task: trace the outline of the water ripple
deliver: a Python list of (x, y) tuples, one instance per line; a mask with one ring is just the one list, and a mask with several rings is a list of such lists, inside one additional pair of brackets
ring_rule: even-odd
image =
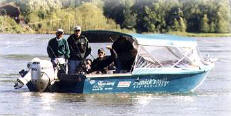
[(34, 58), (36, 57), (44, 59), (48, 59), (48, 57), (43, 55), (39, 55), (27, 54), (10, 54), (6, 55), (1, 55), (0, 57), (10, 60), (25, 60), (29, 61)]

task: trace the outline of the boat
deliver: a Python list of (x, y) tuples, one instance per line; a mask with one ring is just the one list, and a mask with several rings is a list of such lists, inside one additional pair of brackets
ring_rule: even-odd
[[(155, 92), (162, 93), (185, 93), (192, 92), (201, 85), (209, 73), (213, 68), (216, 61), (208, 57), (204, 58), (201, 56), (197, 46), (197, 42), (194, 38), (165, 34), (127, 34), (113, 31), (95, 30), (81, 32), (89, 39), (89, 43), (113, 43), (119, 36), (126, 36), (137, 51), (133, 66), (130, 72), (122, 73), (100, 74), (78, 74), (70, 75), (62, 71), (58, 71), (61, 69), (54, 70), (50, 61), (35, 58), (28, 63), (28, 69), (20, 71), (21, 76), (17, 80), (15, 88), (20, 88), (24, 85), (26, 85), (30, 91), (37, 92), (52, 92), (75, 93), (124, 93), (128, 93), (132, 92), (136, 93), (143, 92), (151, 93)], [(63, 64), (60, 60), (60, 64)]]

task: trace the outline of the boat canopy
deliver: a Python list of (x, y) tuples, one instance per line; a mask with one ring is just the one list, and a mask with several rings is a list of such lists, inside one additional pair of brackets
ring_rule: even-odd
[(89, 42), (92, 43), (112, 43), (117, 40), (120, 36), (123, 36), (127, 38), (130, 42), (134, 42), (135, 41), (132, 37), (131, 35), (123, 33), (113, 31), (97, 30), (87, 30), (89, 31), (84, 31), (83, 30), (82, 35), (86, 36)]
[(132, 34), (132, 37), (136, 38), (137, 44), (138, 42), (137, 54), (135, 62), (134, 69), (137, 73), (137, 69), (150, 68), (162, 68), (160, 69), (167, 68), (177, 68), (186, 69), (199, 68), (202, 64), (198, 49), (197, 48), (197, 43), (195, 39), (187, 37), (183, 37), (174, 35), (164, 34)]
[(87, 31), (83, 31), (82, 34), (86, 36), (88, 39), (90, 43), (112, 43), (121, 36), (125, 36), (129, 41), (134, 42), (137, 44), (145, 46), (167, 46), (186, 47), (196, 47), (197, 45), (197, 43), (195, 39), (188, 37), (179, 36), (167, 34), (127, 34), (113, 31), (97, 30), (89, 30)]
[(165, 34), (131, 34), (132, 37), (135, 38), (139, 45), (152, 46), (167, 46), (184, 47), (196, 47), (197, 45), (197, 43), (195, 39), (188, 37), (179, 36), (175, 35)]
[(142, 70), (140, 69), (154, 68), (156, 69), (163, 68), (167, 69), (172, 68), (180, 68), (185, 69), (194, 68), (198, 68), (201, 66), (202, 62), (197, 48), (197, 44), (196, 40), (192, 38), (166, 34), (126, 34), (118, 32), (108, 31), (86, 31), (82, 33), (88, 38), (88, 39), (90, 43), (107, 43), (107, 42), (111, 43), (121, 36), (125, 36), (132, 44), (137, 51), (137, 52), (133, 67), (133, 71)]

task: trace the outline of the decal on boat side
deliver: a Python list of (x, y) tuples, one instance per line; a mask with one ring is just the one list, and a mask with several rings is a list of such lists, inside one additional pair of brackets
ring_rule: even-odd
[(115, 82), (107, 81), (100, 81), (92, 83), (94, 84), (92, 88), (92, 91), (97, 91), (108, 90), (112, 90), (114, 85), (115, 85)]
[(131, 83), (131, 81), (120, 81), (117, 86), (118, 87), (129, 87)]
[(167, 82), (167, 78), (162, 78), (164, 79), (147, 79), (138, 81), (133, 83), (133, 88), (146, 88), (161, 87), (166, 87), (169, 82), (168, 80)]
[(98, 81), (98, 85), (101, 86), (114, 86), (115, 82), (105, 81)]
[(90, 80), (90, 84), (94, 84), (95, 82), (95, 80)]

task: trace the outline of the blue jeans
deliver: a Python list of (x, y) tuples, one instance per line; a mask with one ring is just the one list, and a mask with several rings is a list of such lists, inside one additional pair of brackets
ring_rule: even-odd
[(68, 63), (68, 74), (75, 74), (77, 71), (77, 69), (79, 65), (81, 62), (80, 60), (69, 60)]

